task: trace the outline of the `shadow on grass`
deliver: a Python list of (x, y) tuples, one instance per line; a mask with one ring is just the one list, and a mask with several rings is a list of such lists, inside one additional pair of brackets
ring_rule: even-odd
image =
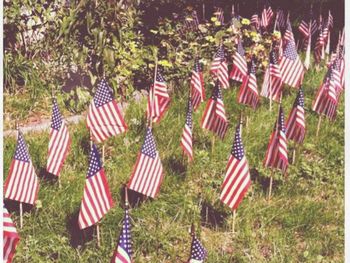
[(186, 156), (179, 158), (174, 157), (176, 156), (172, 156), (164, 160), (164, 165), (171, 171), (172, 171), (181, 178), (184, 179), (186, 174), (188, 163), (188, 161), (187, 156)]
[[(268, 194), (270, 182), (270, 177), (262, 176), (260, 175), (258, 170), (254, 168), (253, 167), (250, 171), (251, 181), (255, 183), (256, 184), (260, 185), (262, 189), (265, 194)], [(283, 182), (280, 180), (275, 179), (277, 178), (273, 178), (273, 182), (272, 186), (274, 190), (275, 189), (279, 187), (279, 185)]]
[[(4, 203), (6, 208), (7, 208), (8, 212), (11, 213), (16, 212), (19, 216), (20, 210), (20, 202), (13, 200), (8, 199), (4, 199)], [(33, 208), (34, 206), (29, 204), (23, 203), (22, 204), (22, 209), (23, 213), (30, 212)]]
[(228, 215), (228, 213), (221, 211), (220, 211), (207, 202), (203, 202), (201, 209), (201, 225), (204, 226), (215, 229), (219, 227), (223, 227), (224, 225), (225, 219)]
[(78, 222), (79, 211), (78, 209), (75, 213), (69, 216), (68, 217), (66, 221), (67, 222), (66, 227), (70, 234), (70, 245), (74, 248), (78, 248), (85, 245), (85, 243), (89, 242), (89, 241), (93, 240), (96, 226), (94, 225), (85, 229), (81, 230), (79, 227)]
[(58, 185), (58, 181), (59, 177), (55, 176), (55, 175), (48, 172), (47, 172), (46, 168), (41, 168), (39, 173), (38, 176), (40, 179), (52, 185), (56, 184), (57, 183)]
[[(130, 189), (127, 189), (128, 201), (129, 205), (131, 208), (135, 208), (141, 206), (141, 204), (149, 200), (153, 200), (151, 199), (149, 199), (145, 196), (140, 193), (137, 192)], [(125, 185), (122, 185), (119, 191), (121, 198), (120, 207), (124, 209), (125, 207)]]

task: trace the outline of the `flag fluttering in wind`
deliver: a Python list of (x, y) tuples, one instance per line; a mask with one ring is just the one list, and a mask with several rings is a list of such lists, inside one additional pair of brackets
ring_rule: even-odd
[(115, 100), (113, 96), (112, 91), (107, 82), (103, 77), (97, 86), (97, 90), (95, 95), (89, 107), (87, 118), (87, 126), (90, 130), (91, 134), (91, 139), (96, 142), (99, 143), (104, 141), (110, 137), (117, 135), (126, 131), (127, 130), (127, 126)]
[(264, 6), (264, 8), (262, 12), (261, 19), (261, 27), (262, 27), (266, 29), (270, 24), (272, 20), (274, 14), (272, 10), (271, 6), (267, 6), (269, 7)]
[(286, 131), (284, 121), (284, 115), (283, 110), (280, 104), (278, 120), (276, 121), (274, 129), (270, 137), (268, 148), (265, 155), (264, 166), (274, 168), (280, 169), (284, 174), (288, 167), (288, 157), (287, 144)]
[(297, 88), (299, 87), (302, 81), (304, 74), (304, 70), (305, 72), (304, 66), (299, 57), (296, 48), (293, 34), (290, 22), (288, 19), (287, 24), (287, 28), (284, 37), (284, 41), (285, 43), (282, 57), (280, 61), (280, 67), (282, 79), (282, 82), (290, 86)]
[(11, 263), (15, 253), (17, 245), (20, 239), (20, 238), (17, 232), (16, 227), (11, 218), (9, 213), (5, 207), (3, 207), (3, 262), (6, 263)]
[(111, 263), (131, 263), (133, 262), (132, 257), (132, 250), (131, 231), (131, 227), (130, 218), (128, 213), (128, 209), (126, 207), (124, 216), (122, 229), (120, 233), (119, 238), (118, 245), (116, 251), (115, 251), (111, 260)]
[(222, 8), (220, 7), (216, 7), (215, 10), (214, 14), (217, 20), (218, 21), (219, 21), (221, 25), (224, 25), (224, 12)]
[(277, 61), (277, 55), (278, 57), (276, 50), (272, 49), (270, 53), (269, 60), (269, 66), (265, 72), (263, 84), (261, 94), (261, 96), (268, 98), (270, 98), (275, 101), (279, 102), (281, 97), (282, 92), (282, 88), (283, 82), (282, 84), (281, 76), (280, 67)]
[(194, 69), (192, 70), (191, 81), (190, 83), (191, 87), (191, 98), (192, 102), (193, 110), (196, 111), (201, 102), (205, 101), (205, 94), (204, 81), (202, 69), (200, 64), (198, 58), (195, 59)]
[(33, 205), (37, 199), (37, 195), (39, 188), (39, 181), (35, 172), (35, 168), (34, 167), (29, 154), (28, 148), (26, 144), (22, 133), (18, 131), (17, 143), (15, 153), (13, 158), (11, 164), (8, 176), (6, 179), (4, 189), (5, 194), (5, 198)]
[(311, 36), (315, 34), (317, 30), (317, 23), (313, 16), (312, 9), (310, 9), (310, 11), (301, 22), (298, 27), (299, 32), (301, 33), (304, 38), (304, 39), (308, 39), (310, 35), (312, 35)]
[(276, 13), (276, 18), (277, 24), (276, 22), (277, 28), (281, 31), (283, 29), (285, 29), (286, 25), (286, 18), (284, 13), (282, 9), (278, 9)]
[(313, 103), (313, 110), (317, 112), (318, 114), (322, 114), (326, 115), (329, 119), (334, 120), (336, 116), (336, 111), (338, 104), (339, 98), (342, 91), (341, 68), (341, 58), (339, 55), (332, 63), (328, 69), (326, 75)]
[(206, 250), (197, 237), (193, 234), (191, 246), (191, 253), (188, 263), (203, 263), (205, 260), (207, 256), (207, 252)]
[(226, 172), (225, 177), (223, 183), (221, 187), (221, 191), (220, 200), (225, 204), (229, 206), (232, 210), (236, 210), (238, 206), (242, 200), (248, 190), (251, 183), (248, 163), (245, 155), (242, 141), (241, 137), (240, 124), (238, 124), (236, 130), (233, 144), (230, 156), (226, 168)]
[(192, 118), (192, 106), (191, 99), (188, 100), (188, 105), (186, 117), (185, 127), (184, 127), (181, 139), (181, 143), (180, 144), (184, 152), (189, 158), (191, 160), (193, 160), (193, 155), (192, 136), (192, 131), (193, 127)]
[(213, 93), (206, 106), (202, 119), (201, 128), (209, 130), (216, 134), (222, 139), (223, 139), (226, 133), (228, 126), (228, 122), (226, 116), (223, 99), (219, 82), (217, 81), (213, 91)]
[(159, 122), (164, 115), (167, 109), (170, 102), (170, 98), (167, 89), (167, 85), (163, 77), (159, 71), (160, 70), (156, 69), (154, 84), (150, 87), (150, 89), (147, 107), (147, 118), (153, 120), (151, 121), (156, 123)]
[(238, 102), (247, 105), (251, 106), (255, 110), (259, 102), (259, 95), (257, 86), (256, 71), (254, 60), (252, 60), (249, 64), (249, 71), (240, 88), (238, 95)]
[(159, 154), (156, 148), (156, 144), (152, 132), (151, 128), (148, 127), (146, 133), (145, 139), (135, 165), (131, 178), (128, 184), (128, 188), (147, 196), (154, 198), (158, 192), (163, 179), (163, 169)]
[(226, 61), (224, 49), (223, 45), (221, 44), (218, 49), (215, 55), (212, 63), (210, 68), (210, 72), (214, 77), (218, 79), (220, 83), (222, 88), (227, 89), (229, 86), (228, 70), (228, 66)]
[(328, 40), (329, 27), (328, 27), (327, 23), (323, 23), (321, 19), (319, 29), (319, 33), (314, 49), (314, 53), (315, 63), (318, 64), (320, 63), (321, 59), (325, 58), (324, 57), (324, 53), (326, 44)]
[(54, 176), (59, 176), (61, 170), (70, 148), (71, 143), (71, 139), (65, 122), (59, 110), (56, 99), (53, 99), (53, 105), (51, 126), (50, 137), (48, 149), (47, 172), (56, 175)]
[(300, 88), (292, 109), (287, 120), (286, 127), (286, 135), (289, 140), (292, 140), (297, 143), (302, 143), (304, 139), (306, 130), (305, 120), (304, 101), (304, 94), (301, 86)]
[(258, 14), (253, 14), (251, 18), (251, 23), (258, 31), (260, 28), (260, 22)]
[(232, 69), (230, 73), (230, 78), (234, 80), (239, 82), (243, 82), (243, 81), (247, 75), (247, 62), (245, 56), (245, 51), (243, 47), (242, 42), (240, 38), (238, 38), (237, 41), (237, 46), (236, 50), (233, 55), (233, 65)]
[(94, 143), (92, 146), (89, 158), (89, 164), (83, 196), (80, 210), (78, 220), (78, 222), (80, 229), (84, 229), (93, 225), (100, 221), (103, 216), (109, 211), (114, 204), (112, 198), (107, 181), (107, 179), (100, 159), (100, 155)]

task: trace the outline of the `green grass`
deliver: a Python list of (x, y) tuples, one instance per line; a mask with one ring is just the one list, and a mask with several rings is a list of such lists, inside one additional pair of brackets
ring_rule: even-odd
[[(344, 107), (341, 101), (336, 122), (323, 119), (319, 137), (315, 137), (318, 115), (311, 111), (312, 101), (325, 72), (317, 73), (310, 69), (304, 82), (306, 106), (307, 136), (294, 165), (290, 165), (287, 177), (275, 173), (272, 201), (266, 202), (266, 185), (271, 172), (262, 165), (269, 137), (276, 119), (278, 107), (276, 103), (270, 113), (268, 100), (262, 100), (262, 105), (254, 112), (236, 103), (237, 87), (223, 91), (226, 110), (231, 125), (223, 142), (216, 138), (213, 151), (211, 134), (201, 129), (199, 124), (205, 105), (201, 105), (199, 111), (194, 114), (194, 148), (195, 160), (190, 166), (184, 161), (179, 143), (185, 119), (187, 88), (173, 92), (171, 107), (160, 124), (154, 126), (154, 133), (165, 171), (165, 177), (159, 195), (155, 200), (146, 202), (131, 210), (133, 227), (132, 232), (135, 262), (184, 262), (188, 258), (191, 240), (188, 230), (192, 222), (196, 224), (198, 234), (209, 253), (207, 262), (343, 262), (344, 240), (344, 167)], [(61, 188), (44, 181), (40, 182), (39, 199), (43, 205), (24, 215), (24, 229), (18, 229), (21, 237), (14, 262), (109, 262), (117, 242), (123, 215), (120, 192), (121, 187), (129, 178), (144, 136), (145, 128), (145, 111), (146, 99), (140, 104), (130, 103), (126, 113), (126, 120), (130, 130), (126, 134), (110, 139), (106, 144), (105, 170), (116, 206), (101, 220), (102, 247), (96, 248), (96, 238), (75, 249), (70, 244), (71, 235), (68, 228), (70, 217), (79, 210), (88, 162), (89, 135), (84, 123), (68, 127), (73, 138), (72, 147), (61, 176)], [(241, 110), (249, 117), (249, 124), (243, 128), (243, 140), (250, 168), (254, 170), (253, 183), (237, 212), (235, 236), (231, 233), (232, 215), (229, 209), (219, 202), (219, 193), (232, 143), (233, 135)], [(25, 134), (35, 168), (45, 167), (48, 136), (48, 132), (40, 134)], [(223, 224), (214, 226), (201, 222), (201, 207), (203, 203), (210, 204), (216, 212), (224, 214)], [(6, 177), (15, 146), (15, 138), (4, 138), (4, 172)], [(296, 90), (285, 88), (283, 100), (285, 115), (289, 113), (296, 95)], [(18, 212), (14, 212), (11, 216), (19, 226)], [(207, 85), (207, 96), (211, 95), (211, 86)], [(51, 112), (48, 105), (46, 111)]]

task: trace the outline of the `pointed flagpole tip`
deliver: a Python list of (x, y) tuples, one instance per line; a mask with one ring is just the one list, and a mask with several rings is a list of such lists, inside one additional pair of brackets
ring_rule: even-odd
[(18, 119), (16, 119), (15, 124), (15, 128), (18, 132), (19, 128), (19, 123)]
[(125, 200), (125, 208), (128, 209), (129, 207), (128, 194), (128, 190), (126, 182), (124, 185)]
[(190, 233), (192, 237), (193, 236), (195, 235), (195, 227), (193, 222), (191, 225)]

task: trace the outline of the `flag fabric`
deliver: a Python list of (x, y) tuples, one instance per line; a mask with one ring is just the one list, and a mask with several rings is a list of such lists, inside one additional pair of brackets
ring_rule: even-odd
[(283, 10), (279, 9), (278, 11), (277, 9), (276, 16), (277, 24), (277, 28), (279, 28), (279, 30), (285, 29), (286, 25), (286, 18), (284, 13)]
[(306, 130), (305, 125), (304, 99), (304, 94), (301, 86), (300, 88), (292, 109), (287, 120), (286, 127), (286, 135), (289, 140), (292, 140), (297, 143), (302, 143), (304, 139)]
[(245, 51), (243, 47), (242, 42), (240, 38), (238, 38), (237, 42), (237, 46), (236, 50), (233, 55), (233, 65), (232, 69), (230, 73), (230, 78), (234, 80), (239, 82), (243, 82), (243, 81), (247, 75), (247, 62), (245, 56)]
[(193, 127), (192, 122), (192, 106), (191, 99), (188, 100), (188, 105), (186, 117), (185, 127), (184, 127), (181, 139), (181, 143), (180, 144), (184, 152), (189, 158), (191, 160), (193, 160), (193, 156), (192, 137), (192, 131)]
[(279, 63), (282, 78), (282, 82), (291, 86), (297, 88), (299, 87), (302, 81), (304, 74), (304, 66), (299, 57), (295, 45), (294, 38), (291, 26), (288, 20), (286, 32), (284, 36), (285, 44), (282, 57)]
[(225, 57), (224, 48), (222, 44), (221, 44), (218, 49), (215, 55), (212, 63), (210, 68), (210, 72), (214, 77), (218, 79), (220, 83), (222, 88), (227, 89), (229, 86), (228, 70), (228, 66)]
[(20, 239), (20, 237), (17, 232), (15, 224), (13, 222), (9, 213), (5, 207), (3, 207), (3, 262), (7, 263), (11, 263), (15, 253), (17, 245)]
[(189, 16), (185, 17), (184, 22), (185, 27), (187, 30), (188, 31), (194, 31), (198, 30), (199, 22), (198, 16), (196, 11), (194, 10)]
[(127, 130), (127, 126), (115, 100), (111, 91), (111, 89), (108, 85), (107, 81), (103, 78), (97, 86), (97, 90), (95, 95), (89, 107), (87, 118), (87, 126), (90, 130), (91, 134), (91, 139), (96, 142), (99, 143), (104, 141), (110, 137), (123, 133)]
[(191, 253), (188, 263), (203, 263), (205, 260), (207, 256), (207, 252), (206, 250), (199, 240), (195, 235), (193, 235), (192, 240), (191, 249)]
[(255, 110), (259, 102), (259, 95), (257, 86), (256, 71), (256, 67), (254, 61), (252, 60), (249, 64), (249, 71), (240, 88), (238, 95), (238, 101), (239, 103), (251, 106)]
[(308, 39), (310, 34), (313, 35), (317, 32), (317, 22), (314, 18), (313, 12), (311, 8), (308, 13), (308, 14), (305, 15), (303, 20), (301, 22), (298, 27), (299, 32), (301, 33), (304, 38), (304, 39)]
[(274, 14), (270, 5), (267, 9), (265, 5), (264, 8), (262, 12), (261, 19), (261, 26), (266, 29), (270, 24), (272, 20), (272, 18)]
[(326, 43), (328, 39), (328, 26), (324, 23), (320, 25), (318, 38), (317, 38), (314, 50), (314, 55), (315, 61), (318, 65), (322, 59), (324, 58), (324, 50)]
[(326, 115), (329, 119), (334, 120), (336, 116), (336, 111), (339, 100), (340, 95), (342, 91), (341, 72), (341, 61), (339, 56), (333, 62), (331, 66), (329, 67), (325, 77), (322, 84), (317, 93), (313, 105), (312, 109), (318, 113), (318, 114), (322, 114)]
[(222, 140), (226, 133), (228, 126), (228, 122), (226, 116), (223, 99), (219, 82), (217, 82), (214, 88), (213, 93), (207, 104), (202, 119), (201, 124), (201, 128), (209, 130), (218, 135)]
[(131, 230), (131, 226), (129, 214), (127, 209), (125, 209), (125, 213), (124, 216), (122, 229), (120, 233), (118, 244), (116, 251), (115, 251), (111, 260), (111, 263), (131, 263), (133, 262), (132, 257), (132, 251)]
[(218, 22), (219, 21), (222, 24), (220, 25), (224, 25), (224, 12), (222, 8), (220, 7), (216, 7), (215, 10), (214, 14)]
[(80, 229), (84, 229), (93, 225), (100, 221), (103, 216), (109, 211), (114, 204), (112, 198), (107, 181), (105, 173), (100, 160), (100, 155), (94, 143), (91, 149), (89, 160), (89, 166), (87, 174), (81, 206), (78, 219), (78, 222)]
[(152, 134), (151, 128), (148, 127), (143, 145), (139, 154), (130, 180), (128, 184), (128, 188), (147, 196), (154, 198), (158, 192), (163, 179), (163, 169), (161, 161), (156, 146), (155, 140)]
[(35, 172), (35, 169), (31, 160), (28, 149), (23, 136), (19, 130), (18, 135), (16, 148), (15, 152), (10, 168), (8, 176), (6, 180), (4, 189), (5, 193), (5, 198), (33, 205), (37, 199), (37, 195), (39, 188), (39, 181)]
[(194, 68), (192, 71), (191, 79), (190, 83), (191, 87), (191, 98), (192, 102), (193, 110), (196, 111), (201, 102), (205, 101), (205, 94), (204, 81), (202, 69), (198, 58), (196, 58), (194, 66)]
[(281, 76), (280, 67), (278, 63), (277, 58), (276, 50), (272, 49), (269, 56), (269, 66), (265, 72), (263, 84), (261, 94), (261, 96), (268, 98), (270, 98), (275, 101), (279, 102), (282, 92), (282, 88), (283, 82), (282, 84)]
[(242, 200), (248, 190), (251, 183), (248, 163), (244, 153), (244, 149), (240, 133), (241, 133), (239, 123), (236, 129), (235, 136), (230, 156), (226, 168), (226, 172), (225, 177), (223, 183), (221, 187), (221, 191), (220, 200), (225, 204), (229, 206), (232, 210), (236, 210), (238, 206)]
[(253, 14), (251, 18), (251, 23), (258, 31), (260, 27), (260, 22), (258, 14)]
[(54, 176), (59, 176), (64, 162), (66, 158), (70, 148), (71, 143), (71, 139), (65, 122), (63, 119), (58, 107), (56, 99), (53, 99), (53, 105), (51, 125), (50, 137), (48, 149), (47, 172), (56, 175)]
[(284, 174), (288, 167), (288, 157), (287, 144), (286, 131), (284, 121), (284, 115), (283, 110), (280, 104), (278, 120), (276, 122), (274, 130), (271, 135), (269, 141), (268, 148), (265, 155), (264, 166), (274, 168), (280, 169)]
[(157, 70), (154, 84), (150, 87), (150, 89), (147, 107), (147, 118), (153, 120), (151, 121), (156, 123), (160, 121), (164, 115), (169, 105), (170, 101), (170, 97), (167, 90), (167, 85), (164, 78), (163, 77), (159, 71), (160, 70)]

